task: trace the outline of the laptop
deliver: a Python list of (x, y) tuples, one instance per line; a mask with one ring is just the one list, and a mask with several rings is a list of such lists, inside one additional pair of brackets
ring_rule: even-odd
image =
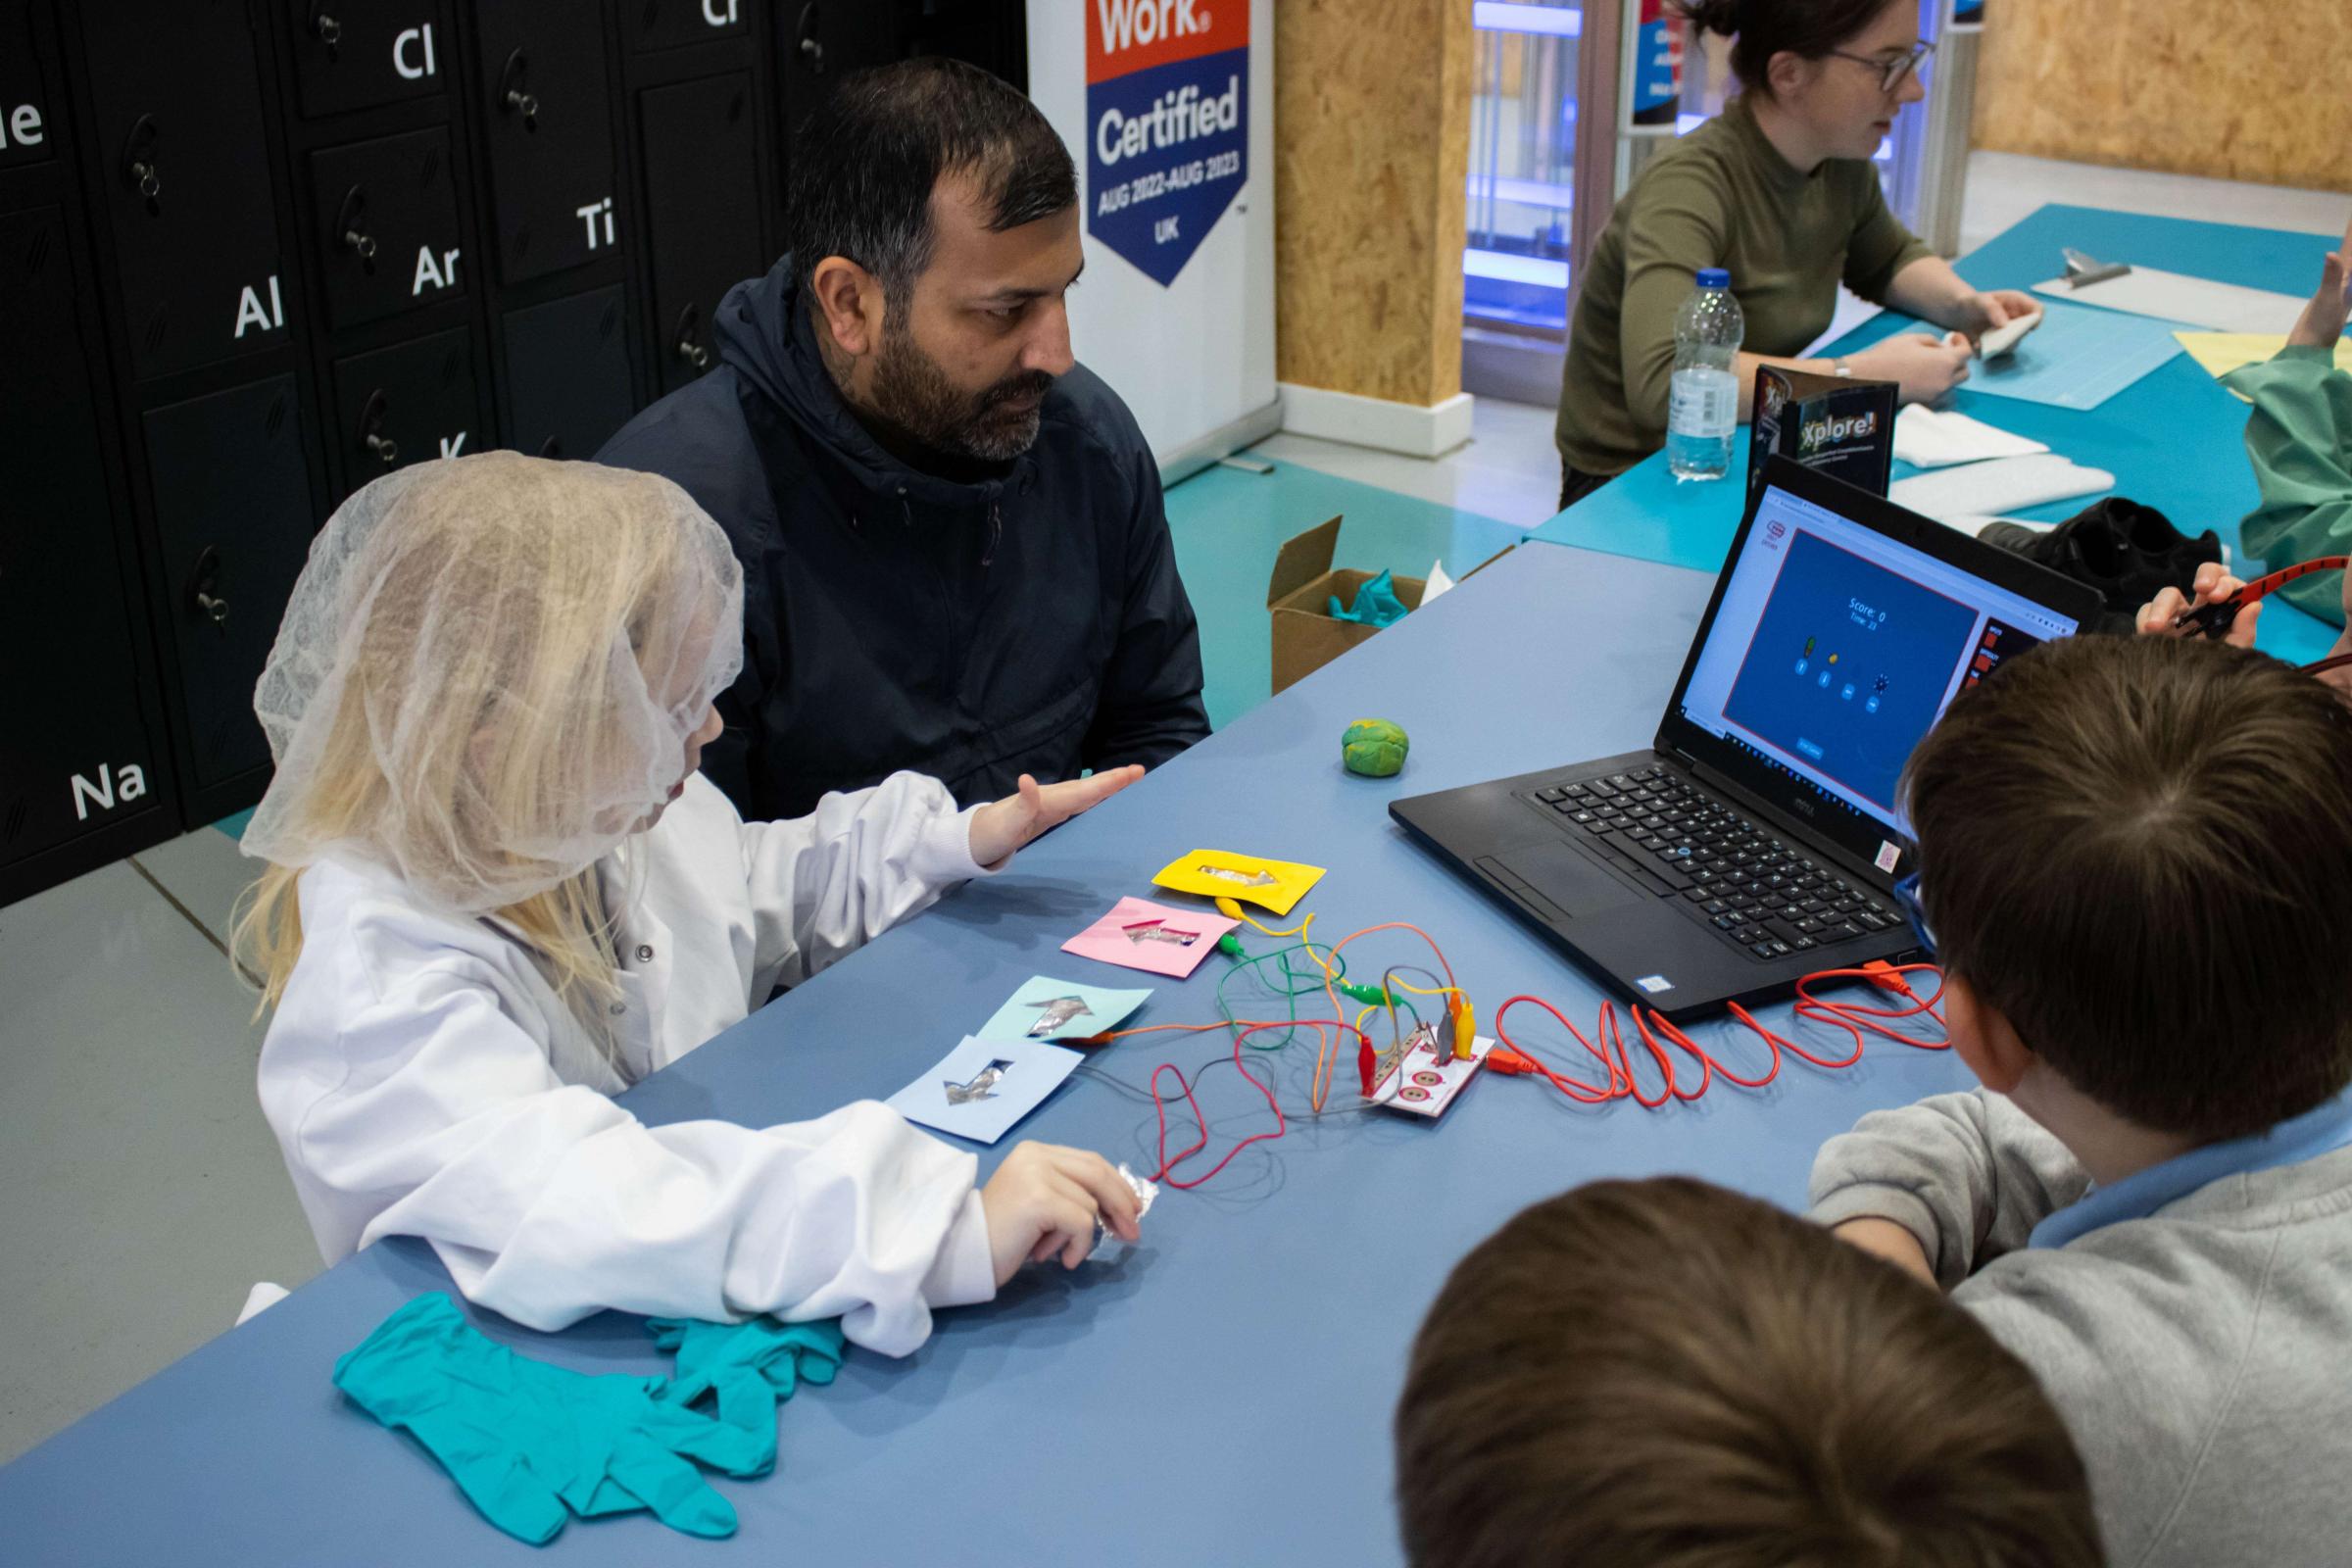
[(2094, 589), (1777, 456), (1756, 484), (1649, 750), (1396, 801), (1390, 812), (1411, 835), (1623, 996), (1679, 1020), (1788, 995), (1806, 973), (1905, 956), (1916, 945), (1890, 890), (1911, 867), (1895, 803), (1898, 777), (1913, 749), (1954, 697), (2026, 650), (2090, 623), (2102, 607)]

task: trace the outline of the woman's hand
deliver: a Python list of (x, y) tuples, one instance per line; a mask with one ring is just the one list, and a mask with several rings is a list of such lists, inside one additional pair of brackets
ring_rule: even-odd
[(1144, 767), (1134, 764), (1096, 773), (1086, 778), (1041, 787), (1031, 774), (1021, 774), (1015, 794), (981, 808), (972, 816), (968, 846), (973, 859), (983, 866), (995, 866), (1047, 830), (1087, 809), (1144, 776)]
[[(2242, 591), (2246, 583), (2228, 572), (2217, 563), (2205, 563), (2198, 567), (2193, 580), (2193, 597), (2183, 596), (2180, 590), (2168, 587), (2138, 611), (2135, 623), (2140, 634), (2180, 637), (2194, 634), (2195, 627), (2179, 627), (2174, 623), (2184, 612), (2227, 601)], [(2239, 609), (2224, 639), (2231, 647), (2252, 648), (2263, 602), (2257, 601)]]
[(1898, 383), (1900, 403), (1934, 403), (1968, 378), (1972, 348), (1966, 337), (1956, 331), (1939, 340), (1923, 334), (1900, 334), (1848, 357), (1846, 363), (1857, 376)]
[(1956, 301), (1947, 324), (1976, 343), (1986, 333), (2018, 318), (2038, 314), (2040, 307), (2029, 294), (2015, 290), (1973, 291)]

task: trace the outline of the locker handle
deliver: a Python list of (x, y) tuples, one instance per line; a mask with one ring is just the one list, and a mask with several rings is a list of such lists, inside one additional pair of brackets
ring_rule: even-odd
[(157, 151), (160, 133), (152, 115), (141, 115), (134, 123), (126, 139), (122, 156), (121, 169), (125, 184), (142, 196), (151, 214), (160, 211), (160, 162)]
[(823, 75), (825, 69), (823, 45), (814, 35), (819, 25), (818, 6), (815, 0), (809, 0), (803, 8), (796, 28), (799, 35), (797, 47), (798, 53), (811, 74)]
[(709, 348), (698, 340), (700, 324), (698, 308), (690, 302), (681, 312), (673, 331), (675, 341), (674, 350), (678, 358), (698, 372), (707, 368), (711, 361)]
[(380, 432), (388, 411), (388, 399), (380, 387), (372, 391), (362, 411), (359, 433), (361, 447), (375, 456), (387, 470), (398, 466), (399, 453), (396, 441)]
[(199, 554), (190, 585), (189, 598), (194, 607), (224, 634), (229, 612), (229, 604), (212, 591), (218, 587), (221, 564), (218, 547), (209, 545)]
[(499, 105), (503, 113), (519, 113), (526, 131), (535, 132), (539, 102), (527, 89), (526, 76), (527, 65), (523, 52), (517, 48), (509, 55), (501, 74), (498, 84)]
[(334, 224), (340, 246), (358, 255), (367, 273), (372, 275), (375, 270), (376, 241), (367, 230), (367, 204), (363, 188), (356, 184), (349, 188), (342, 200)]
[(339, 59), (339, 44), (342, 33), (341, 22), (325, 12), (325, 0), (313, 0), (310, 12), (310, 27), (317, 37), (325, 45), (330, 61)]

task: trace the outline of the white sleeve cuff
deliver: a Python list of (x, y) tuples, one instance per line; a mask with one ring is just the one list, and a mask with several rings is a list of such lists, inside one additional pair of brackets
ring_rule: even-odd
[[(983, 866), (973, 858), (970, 846), (971, 825), (979, 806), (956, 811), (950, 807), (924, 822), (908, 866), (912, 874), (927, 887), (946, 888), (964, 881), (993, 875), (1010, 861), (1009, 857), (993, 866)], [(945, 796), (944, 785), (935, 787)]]
[(989, 1301), (996, 1294), (993, 1259), (989, 1244), (985, 1211), (977, 1187), (966, 1196), (942, 1244), (935, 1262), (922, 1283), (921, 1296), (929, 1307), (936, 1309)]

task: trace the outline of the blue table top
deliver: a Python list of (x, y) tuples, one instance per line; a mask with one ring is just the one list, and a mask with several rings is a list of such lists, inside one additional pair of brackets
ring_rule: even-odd
[[(758, 1482), (715, 1482), (742, 1514), (739, 1535), (716, 1544), (673, 1536), (644, 1516), (571, 1525), (546, 1557), (489, 1528), (422, 1453), (345, 1404), (328, 1381), (332, 1362), (404, 1299), (449, 1284), (428, 1249), (405, 1240), (370, 1248), (0, 1471), (10, 1559), (74, 1563), (794, 1561), (845, 1565), (1096, 1558), (1129, 1564), (1396, 1562), (1388, 1424), (1417, 1321), (1457, 1256), (1523, 1204), (1591, 1178), (1687, 1171), (1797, 1206), (1815, 1148), (1867, 1111), (1964, 1084), (1951, 1056), (1878, 1043), (1845, 1073), (1791, 1063), (1762, 1092), (1716, 1087), (1696, 1105), (1581, 1107), (1536, 1080), (1483, 1076), (1434, 1127), (1377, 1111), (1305, 1118), (1308, 1047), (1251, 1061), (1276, 1075), (1292, 1128), (1194, 1193), (1163, 1190), (1139, 1248), (1118, 1263), (1029, 1271), (992, 1304), (944, 1314), (933, 1341), (902, 1362), (856, 1351), (833, 1387), (807, 1390), (783, 1411), (778, 1473)], [(624, 1102), (650, 1123), (716, 1116), (759, 1126), (895, 1092), (1037, 972), (1125, 986), (1135, 975), (1058, 954), (1058, 944), (1183, 851), (1216, 846), (1329, 866), (1306, 905), (1326, 940), (1386, 919), (1414, 920), (1435, 935), (1485, 1015), (1508, 994), (1538, 992), (1589, 1028), (1600, 991), (1402, 836), (1385, 814), (1395, 797), (1646, 746), (1712, 582), (1707, 574), (1578, 550), (1520, 550), (1027, 852), (1004, 877), (968, 887), (636, 1088)], [(1151, 1036), (1109, 1049), (1016, 1131), (1153, 1168), (1153, 1114), (1137, 1091), (1162, 1059), (1194, 1067), (1231, 1050), (1214, 1034), (1171, 1047)], [(485, 1331), (548, 1360), (587, 1370), (664, 1372), (634, 1319), (607, 1313), (555, 1337), (475, 1313)], [(1340, 732), (1366, 713), (1395, 717), (1414, 739), (1401, 778), (1362, 780), (1339, 766)], [(1216, 1154), (1269, 1122), (1263, 1102), (1225, 1065), (1201, 1083)], [(1135, 1022), (1208, 1021), (1223, 958), (1160, 988)], [(1423, 960), (1410, 937), (1385, 933), (1350, 950), (1370, 964)], [(1728, 1023), (1695, 1034), (1751, 1073), (1761, 1058)], [(1541, 1046), (1559, 1038), (1521, 1008), (1511, 1023)]]
[[(2079, 412), (1958, 389), (1949, 406), (1985, 422), (2043, 442), (2070, 459), (2116, 474), (2115, 493), (2157, 507), (2186, 533), (2212, 527), (2236, 555), (2239, 523), (2259, 499), (2242, 441), (2247, 409), (2184, 353), (2170, 361), (2094, 410)], [(1962, 275), (1981, 288), (2025, 288), (2061, 274), (2060, 248), (2072, 245), (2103, 259), (2137, 261), (2180, 273), (2301, 296), (2309, 293), (2334, 238), (2050, 204), (1955, 264)], [(1738, 482), (1676, 484), (1658, 453), (1532, 532), (1532, 538), (1716, 571), (1738, 523), (1743, 498)], [(2338, 636), (2335, 628), (2277, 599), (2266, 605), (2259, 646), (2293, 662), (2322, 658)], [(1851, 353), (1902, 328), (1904, 318), (1868, 320), (1830, 346), (1830, 353)], [(2034, 520), (2060, 521), (2088, 503), (2079, 498), (2018, 513)], [(1747, 431), (1742, 427), (1732, 472), (1745, 472)], [(1898, 463), (1896, 479), (1919, 471)]]

